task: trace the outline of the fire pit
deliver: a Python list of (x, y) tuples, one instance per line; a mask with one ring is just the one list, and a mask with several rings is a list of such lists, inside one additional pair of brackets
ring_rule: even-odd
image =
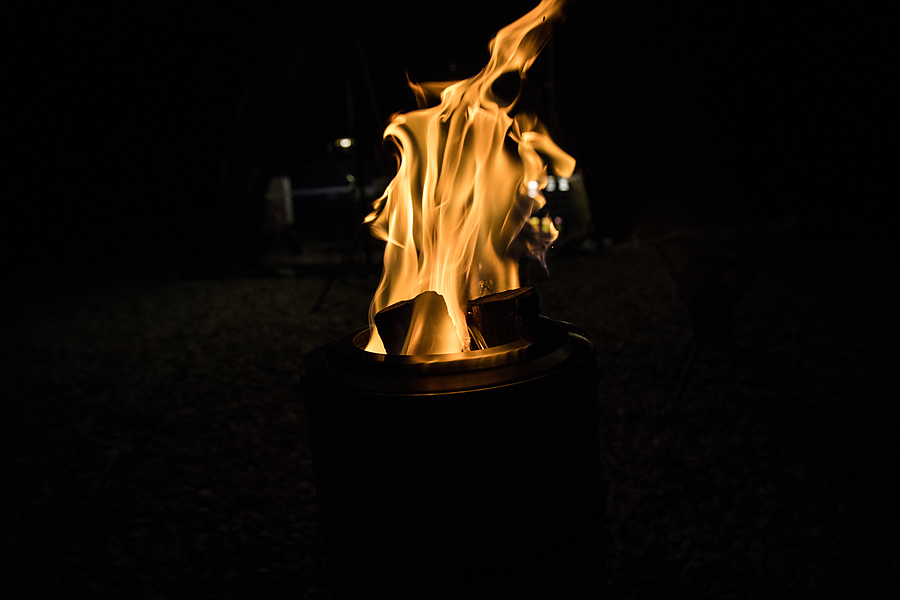
[(596, 586), (599, 567), (600, 520), (605, 504), (605, 491), (599, 476), (599, 440), (595, 350), (591, 336), (576, 327), (542, 318), (538, 338), (532, 342), (438, 357), (381, 355), (363, 351), (369, 332), (362, 329), (316, 351), (302, 364), (302, 383), (319, 503), (319, 524), (335, 586), (348, 597), (367, 597), (379, 588), (385, 596), (440, 597), (440, 591), (484, 590), (488, 582), (507, 593), (519, 586), (524, 592)]
[(395, 117), (384, 133), (399, 151), (398, 172), (366, 221), (374, 235), (386, 241), (383, 275), (370, 307), (370, 326), (317, 350), (301, 365), (302, 385), (319, 500), (320, 526), (338, 598), (538, 597), (569, 598), (597, 587), (599, 522), (606, 498), (599, 475), (599, 424), (594, 341), (579, 328), (540, 317), (536, 293), (519, 285), (519, 261), (524, 257), (541, 261), (558, 234), (541, 194), (550, 173), (568, 178), (576, 162), (554, 143), (534, 113), (519, 103), (526, 73), (563, 14), (560, 0), (545, 0), (531, 12), (499, 31), (490, 44), (491, 59), (483, 71), (469, 80), (413, 85), (421, 109)]

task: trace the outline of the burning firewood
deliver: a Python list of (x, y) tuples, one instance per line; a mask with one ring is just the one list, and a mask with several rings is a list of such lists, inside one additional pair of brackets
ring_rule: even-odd
[(425, 291), (413, 299), (395, 303), (377, 313), (374, 318), (375, 323), (388, 354), (421, 355), (459, 352), (461, 348), (455, 327), (450, 318), (444, 298), (434, 291)]
[[(461, 351), (461, 344), (442, 296), (434, 291), (426, 291), (411, 300), (398, 302), (378, 312), (374, 319), (387, 354), (419, 355), (443, 354)], [(539, 319), (539, 299), (533, 288), (525, 287), (488, 295), (467, 301), (466, 308), (466, 322), (472, 338), (471, 349), (491, 348), (516, 341), (533, 339), (538, 335)]]
[(489, 348), (520, 340), (534, 339), (537, 335), (539, 324), (539, 301), (536, 293), (532, 287), (524, 287), (488, 295), (467, 301), (466, 308), (466, 320), (473, 337), (472, 350), (477, 346)]

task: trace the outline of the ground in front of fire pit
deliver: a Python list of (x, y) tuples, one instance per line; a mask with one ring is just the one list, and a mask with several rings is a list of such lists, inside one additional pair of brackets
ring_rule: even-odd
[[(2, 535), (9, 575), (3, 584), (42, 596), (169, 598), (188, 596), (227, 598), (329, 598), (326, 566), (315, 523), (316, 500), (297, 389), (299, 359), (313, 349), (361, 326), (379, 273), (356, 266), (334, 282), (316, 313), (311, 310), (331, 275), (297, 269), (292, 277), (220, 280), (81, 284), (35, 283), (10, 291), (19, 309), (4, 314), (2, 394), (6, 402), (5, 461), (7, 513)], [(888, 597), (900, 573), (894, 548), (900, 543), (895, 493), (886, 483), (897, 470), (893, 441), (898, 419), (889, 378), (893, 368), (897, 297), (883, 283), (891, 272), (874, 249), (842, 247), (832, 239), (798, 231), (782, 240), (732, 313), (736, 342), (715, 338), (700, 344), (679, 400), (674, 399), (692, 337), (691, 321), (671, 273), (652, 245), (625, 243), (602, 252), (554, 257), (551, 278), (532, 277), (545, 315), (592, 330), (597, 336), (603, 474), (609, 486), (606, 598), (707, 598)]]

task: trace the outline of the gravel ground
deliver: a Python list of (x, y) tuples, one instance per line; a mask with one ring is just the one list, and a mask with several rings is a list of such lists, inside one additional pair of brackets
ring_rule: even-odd
[[(5, 587), (29, 590), (28, 597), (147, 598), (329, 598), (326, 568), (315, 524), (316, 501), (298, 392), (298, 362), (311, 350), (365, 324), (367, 307), (379, 273), (354, 265), (334, 281), (335, 270), (300, 266), (289, 275), (222, 280), (81, 283), (33, 282), (10, 291), (17, 308), (4, 317), (5, 483)], [(887, 598), (899, 575), (897, 497), (889, 483), (898, 473), (894, 433), (898, 420), (893, 385), (896, 292), (888, 292), (888, 262), (867, 246), (853, 249), (799, 230), (773, 244), (773, 252), (732, 314), (734, 340), (714, 338), (700, 342), (681, 397), (676, 396), (681, 369), (693, 339), (692, 322), (674, 279), (654, 244), (631, 242), (590, 253), (572, 253), (551, 259), (552, 277), (534, 277), (544, 314), (592, 330), (598, 339), (603, 474), (609, 486), (606, 598)], [(324, 303), (314, 305), (331, 281)]]

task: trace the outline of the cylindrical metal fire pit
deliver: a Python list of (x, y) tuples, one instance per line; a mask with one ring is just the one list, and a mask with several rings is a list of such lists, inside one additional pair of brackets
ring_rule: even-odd
[(541, 317), (540, 334), (536, 340), (458, 354), (433, 356), (384, 356), (363, 351), (368, 330), (356, 332), (315, 351), (301, 364), (302, 385), (319, 505), (319, 523), (336, 597), (541, 597), (576, 597), (557, 594), (596, 587), (600, 574), (599, 537), (606, 492), (599, 475), (599, 416), (594, 343), (586, 331)]

